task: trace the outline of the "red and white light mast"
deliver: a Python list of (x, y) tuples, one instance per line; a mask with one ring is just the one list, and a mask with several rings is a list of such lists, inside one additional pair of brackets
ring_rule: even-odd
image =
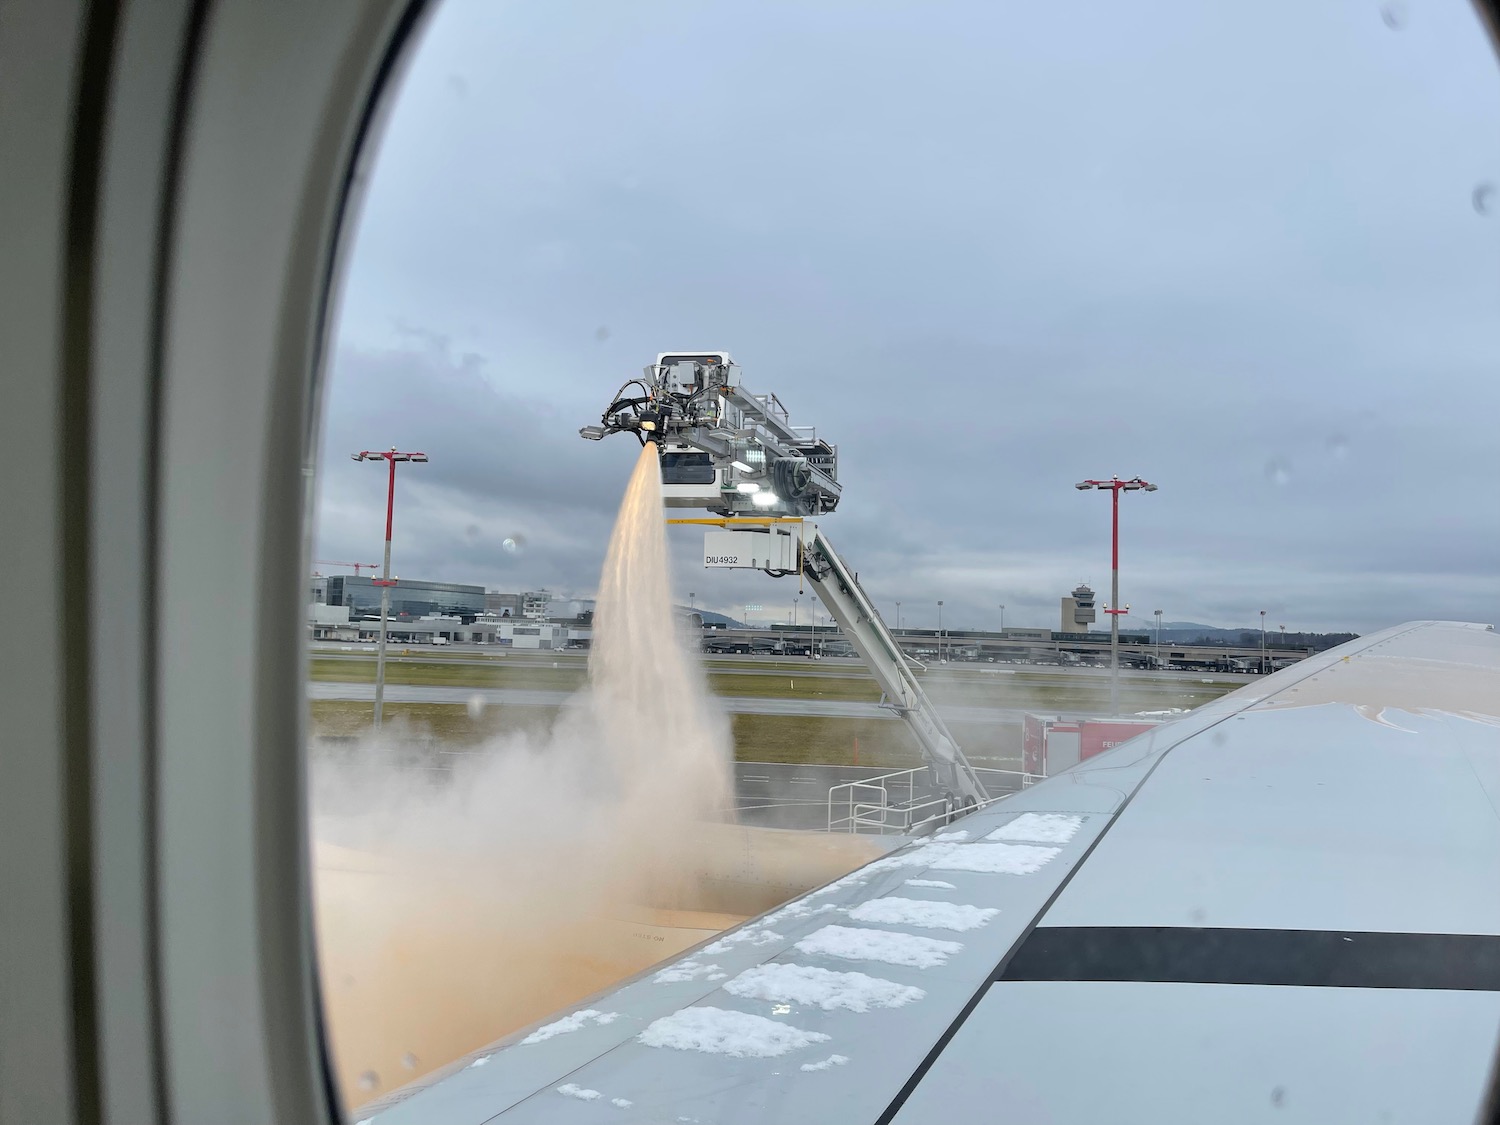
[(350, 456), (357, 461), (386, 461), (389, 467), (389, 475), (383, 573), (382, 579), (372, 579), (372, 584), (381, 587), (381, 614), (378, 646), (374, 706), (374, 728), (379, 729), (382, 721), (390, 589), (396, 582), (391, 577), (391, 559), (394, 493), (396, 466), (398, 462), (428, 462), (427, 454), (418, 452), (398, 452), (395, 446), (388, 451), (362, 451)]
[(1079, 490), (1109, 490), (1112, 495), (1112, 580), (1110, 605), (1104, 610), (1111, 618), (1111, 681), (1110, 712), (1113, 717), (1119, 714), (1119, 661), (1118, 654), (1119, 632), (1119, 615), (1128, 612), (1128, 607), (1119, 606), (1119, 496), (1122, 491), (1155, 491), (1158, 487), (1138, 477), (1128, 480), (1112, 477), (1107, 480), (1086, 480), (1074, 485)]

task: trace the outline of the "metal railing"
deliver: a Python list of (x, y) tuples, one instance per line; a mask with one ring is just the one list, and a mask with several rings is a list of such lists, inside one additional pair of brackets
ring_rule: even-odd
[[(828, 793), (827, 832), (835, 832), (909, 835), (929, 827), (944, 825), (969, 811), (953, 805), (944, 797), (919, 784), (919, 775), (930, 775), (929, 768), (922, 766), (831, 786)], [(1043, 778), (1023, 771), (976, 768), (975, 772), (993, 795), (979, 807), (985, 807), (1026, 788)]]
[(975, 772), (986, 787), (987, 791), (996, 794), (985, 805), (1026, 788), (1044, 779), (1046, 775), (1030, 773), (1022, 770), (1005, 770), (986, 767), (976, 767)]
[(927, 775), (927, 767), (917, 767), (835, 785), (828, 791), (828, 832), (908, 833), (912, 830), (915, 818), (920, 814), (925, 818), (946, 813), (947, 802), (941, 797), (935, 798), (924, 792), (918, 800), (918, 775)]

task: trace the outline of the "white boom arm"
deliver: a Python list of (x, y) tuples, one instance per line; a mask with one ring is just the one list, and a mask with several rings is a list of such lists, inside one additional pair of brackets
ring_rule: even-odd
[(884, 702), (906, 720), (941, 788), (952, 797), (957, 808), (968, 808), (988, 800), (986, 791), (919, 684), (898, 645), (876, 609), (817, 524), (804, 524), (802, 572), (864, 661), (884, 693)]
[[(699, 507), (719, 514), (723, 519), (672, 521), (720, 524), (726, 531), (708, 533), (705, 540), (705, 566), (761, 570), (774, 576), (804, 575), (861, 656), (883, 690), (884, 702), (908, 723), (930, 768), (957, 813), (987, 800), (985, 790), (922, 689), (895, 640), (853, 576), (815, 524), (804, 518), (832, 512), (840, 499), (836, 448), (810, 427), (794, 427), (776, 395), (753, 395), (737, 383), (737, 366), (725, 350), (661, 352), (639, 379), (625, 383), (602, 413), (599, 424), (581, 427), (580, 436), (597, 441), (613, 433), (632, 432), (643, 442), (655, 442), (663, 459), (663, 499), (668, 507)], [(757, 530), (740, 529), (745, 524), (760, 524)]]

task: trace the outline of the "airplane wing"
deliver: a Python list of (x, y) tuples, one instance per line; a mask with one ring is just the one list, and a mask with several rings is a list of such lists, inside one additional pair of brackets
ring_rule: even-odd
[(1377, 633), (1268, 677), (921, 840), (356, 1113), (377, 1125), (453, 1125), (642, 1121), (709, 1125), (963, 1122), (1473, 1121), (1486, 1095), (1500, 1019), (1500, 638), (1486, 626), (1426, 621)]

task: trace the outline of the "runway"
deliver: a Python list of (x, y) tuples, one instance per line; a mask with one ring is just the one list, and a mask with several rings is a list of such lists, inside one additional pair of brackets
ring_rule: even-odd
[[(386, 684), (384, 697), (386, 702), (397, 703), (469, 704), (477, 699), (488, 705), (562, 707), (578, 694), (572, 691)], [(899, 720), (897, 713), (879, 703), (766, 697), (712, 696), (729, 714), (748, 714), (889, 720)], [(1028, 709), (937, 705), (937, 709), (945, 720), (978, 723), (1020, 723)], [(374, 684), (316, 681), (306, 685), (310, 700), (374, 702)]]
[[(437, 647), (393, 645), (387, 657), (388, 663), (434, 664), (475, 667), (541, 667), (586, 670), (587, 656), (574, 652), (504, 650), (470, 645)], [(852, 657), (826, 657), (815, 662), (791, 658), (735, 655), (722, 657), (706, 656), (702, 659), (704, 671), (711, 675), (740, 675), (770, 677), (859, 679), (874, 682), (862, 660)], [(1110, 676), (1108, 667), (962, 662), (942, 665), (929, 664), (921, 675), (926, 683), (938, 681), (975, 681), (1014, 676), (1030, 682), (1064, 684)], [(1121, 683), (1213, 683), (1239, 686), (1258, 678), (1251, 674), (1121, 668)], [(372, 662), (375, 655), (374, 645), (331, 645), (314, 645), (310, 654), (315, 661)]]

